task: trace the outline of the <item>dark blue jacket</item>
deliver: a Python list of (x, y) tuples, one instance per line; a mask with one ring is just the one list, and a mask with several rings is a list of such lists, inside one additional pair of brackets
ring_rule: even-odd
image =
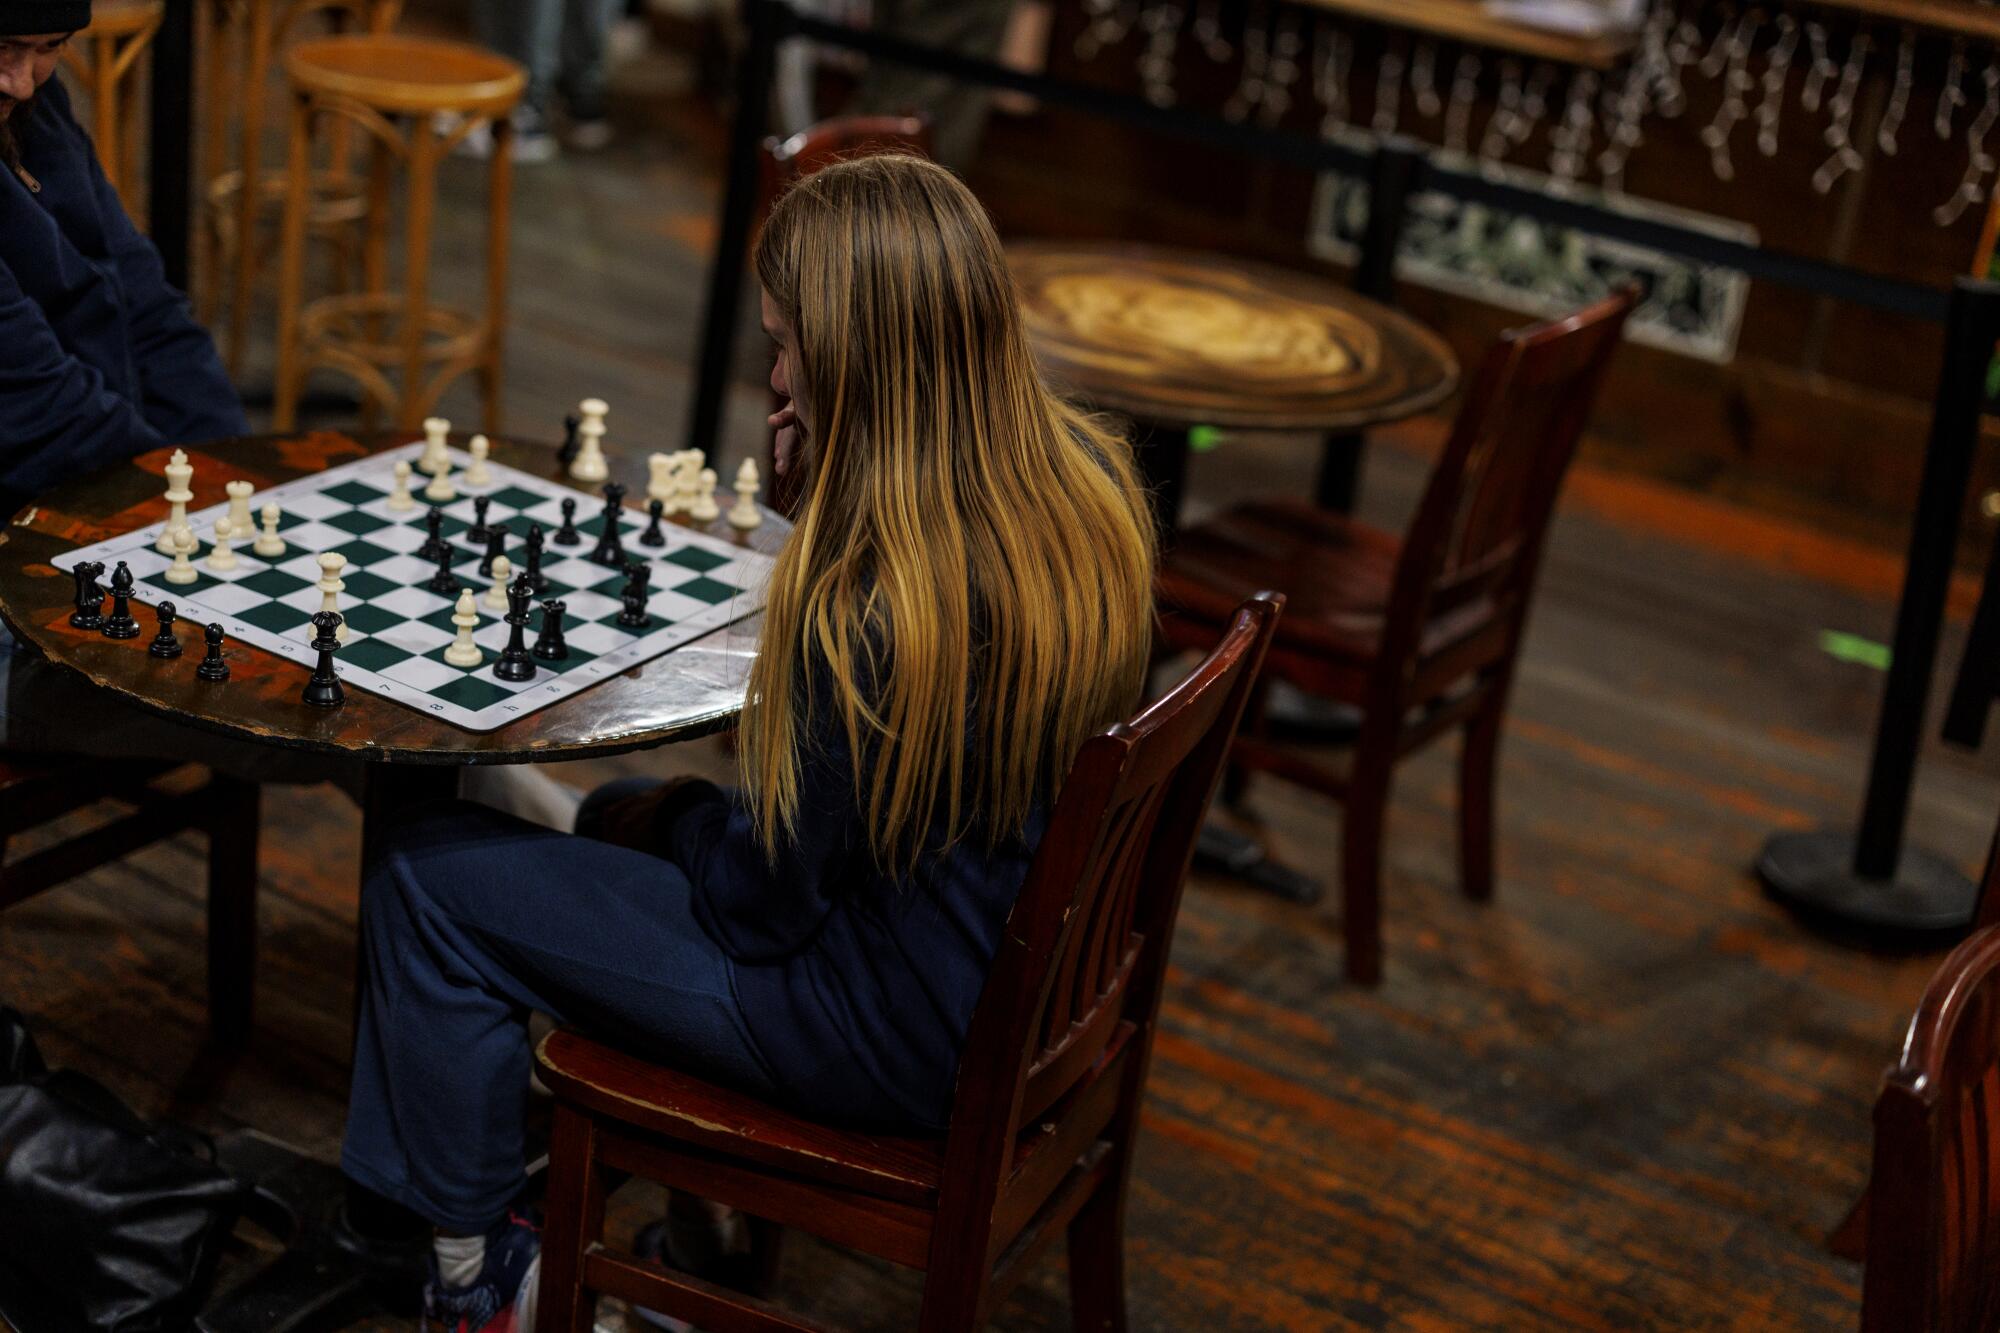
[(940, 852), (942, 828), (934, 824), (913, 874), (895, 879), (874, 866), (854, 786), (855, 767), (839, 727), (823, 725), (804, 747), (797, 829), (772, 866), (738, 796), (709, 787), (672, 824), (670, 855), (690, 878), (696, 919), (732, 959), (740, 1009), (772, 1075), (783, 1085), (802, 1071), (813, 1071), (812, 1084), (787, 1087), (800, 1102), (894, 1106), (897, 1121), (935, 1129), (945, 1122), (970, 1020), (1046, 822), (1044, 811), (1032, 817), (1026, 836), (990, 849), (976, 836)]
[(0, 516), (57, 484), (168, 444), (238, 435), (247, 430), (241, 406), (206, 332), (193, 320), (184, 297), (167, 283), (157, 251), (135, 229), (106, 178), (58, 80), (52, 80), (12, 116), (24, 168), (40, 185), (39, 194), (13, 172), (0, 167)]

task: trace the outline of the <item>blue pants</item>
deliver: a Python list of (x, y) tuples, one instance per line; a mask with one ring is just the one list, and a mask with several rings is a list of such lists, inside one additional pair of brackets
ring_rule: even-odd
[(552, 94), (560, 94), (573, 120), (601, 119), (606, 113), (608, 33), (622, 7), (620, 0), (476, 0), (471, 17), (480, 42), (524, 65), (530, 76), (523, 103), (538, 115), (546, 118)]
[(366, 968), (342, 1167), (350, 1177), (448, 1230), (475, 1233), (499, 1219), (524, 1183), (524, 1120), (530, 1063), (528, 1014), (536, 1009), (712, 1080), (766, 1097), (778, 1095), (736, 1003), (730, 963), (692, 917), (689, 882), (673, 863), (642, 852), (551, 831), (481, 807), (454, 803), (427, 808), (390, 833), (363, 880), (360, 930)]

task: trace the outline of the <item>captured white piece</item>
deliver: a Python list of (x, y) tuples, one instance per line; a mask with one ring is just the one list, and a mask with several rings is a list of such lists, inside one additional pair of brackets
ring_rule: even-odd
[(602, 448), (602, 444), (606, 431), (607, 404), (601, 399), (592, 398), (583, 401), (579, 408), (582, 419), (578, 428), (580, 447), (575, 460), (570, 464), (569, 475), (574, 479), (587, 482), (601, 482), (609, 475)]

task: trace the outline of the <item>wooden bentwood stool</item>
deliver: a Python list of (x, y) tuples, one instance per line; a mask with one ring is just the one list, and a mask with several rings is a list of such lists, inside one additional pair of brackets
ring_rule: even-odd
[(1463, 891), (1482, 901), (1493, 893), (1493, 793), (1502, 723), (1546, 535), (1559, 490), (1636, 297), (1625, 292), (1566, 319), (1504, 334), (1480, 367), (1406, 534), (1398, 537), (1303, 501), (1277, 497), (1246, 502), (1183, 531), (1163, 563), (1158, 583), (1163, 640), (1179, 650), (1199, 650), (1216, 641), (1244, 592), (1270, 586), (1293, 597), (1265, 671), (1310, 696), (1359, 708), (1362, 718), (1350, 762), (1344, 773), (1268, 736), (1259, 695), (1230, 759), (1236, 770), (1268, 772), (1336, 799), (1346, 807), (1342, 844), (1343, 925), (1349, 978), (1372, 986), (1382, 974), (1380, 887), (1385, 816), (1394, 768), (1399, 759), (1455, 728), (1463, 731), (1459, 822)]
[(919, 1329), (955, 1333), (978, 1328), (1058, 1233), (1067, 1228), (1075, 1327), (1106, 1333), (1125, 1328), (1122, 1227), (1128, 1174), (1169, 944), (1197, 831), (1283, 604), (1263, 594), (1241, 607), (1214, 653), (1159, 703), (1087, 741), (1072, 765), (970, 1021), (946, 1133), (940, 1138), (881, 1137), (836, 1130), (559, 1029), (540, 1044), (536, 1064), (555, 1098), (538, 1333), (589, 1333), (598, 1291), (714, 1329), (818, 1328), (765, 1302), (646, 1265), (602, 1242), (608, 1171), (632, 1172), (927, 1273)]
[[(486, 431), (498, 430), (512, 168), (510, 114), (525, 88), (526, 74), (516, 62), (458, 43), (389, 35), (357, 35), (300, 42), (284, 58), (293, 101), (280, 294), (279, 360), (273, 425), (280, 431), (293, 429), (305, 377), (315, 366), (330, 366), (354, 377), (362, 385), (364, 427), (386, 407), (398, 427), (417, 428), (452, 380), (469, 369), (480, 377)], [(363, 255), (364, 291), (304, 302), (305, 249), (316, 126), (321, 117), (351, 122), (367, 133), (371, 154)], [(431, 305), (429, 271), (438, 164), (456, 144), (481, 124), (491, 125), (486, 309), (479, 316)], [(386, 267), (388, 199), (395, 158), (407, 167), (405, 272), (402, 293), (388, 290)], [(440, 116), (460, 117), (455, 127), (440, 133)]]
[(131, 84), (133, 71), (159, 29), (164, 12), (164, 0), (98, 0), (92, 11), (92, 24), (64, 52), (65, 64), (92, 101), (92, 137), (101, 168), (118, 193), (128, 213), (137, 215), (139, 147), (134, 108), (137, 100)]

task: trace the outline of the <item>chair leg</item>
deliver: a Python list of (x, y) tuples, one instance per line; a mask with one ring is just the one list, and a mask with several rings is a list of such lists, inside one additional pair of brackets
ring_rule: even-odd
[(258, 890), (259, 789), (255, 784), (217, 775), (211, 781), (215, 812), (208, 829), (208, 991), (210, 1032), (215, 1041), (226, 1048), (240, 1048), (249, 1038), (253, 1016)]
[(603, 1171), (597, 1160), (598, 1125), (589, 1115), (559, 1101), (555, 1108), (549, 1152), (548, 1184), (535, 1333), (591, 1333), (595, 1320), (596, 1298), (582, 1286), (582, 1258), (588, 1246), (602, 1238), (606, 1193)]
[(1348, 980), (1367, 987), (1378, 985), (1382, 976), (1381, 871), (1385, 819), (1393, 757), (1385, 756), (1375, 763), (1366, 752), (1357, 754), (1354, 770), (1354, 783), (1346, 797), (1343, 836), (1343, 922)]
[[(1125, 1333), (1127, 1326), (1123, 1256), (1127, 1172), (1123, 1163), (1115, 1163), (1100, 1188), (1073, 1218), (1068, 1229), (1069, 1280), (1073, 1312), (1073, 1327), (1080, 1333)], [(1130, 1149), (1121, 1149), (1121, 1156), (1128, 1155)]]
[(1467, 898), (1479, 902), (1491, 901), (1494, 893), (1494, 817), (1498, 749), (1504, 712), (1497, 699), (1480, 710), (1464, 728), (1460, 772), (1459, 831), (1462, 890)]

